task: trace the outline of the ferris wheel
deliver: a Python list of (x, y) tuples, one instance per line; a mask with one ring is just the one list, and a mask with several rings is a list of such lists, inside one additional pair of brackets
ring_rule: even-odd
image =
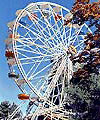
[(73, 75), (73, 72), (77, 70), (81, 66), (78, 64), (73, 65), (71, 58), (82, 52), (85, 46), (84, 41), (85, 34), (88, 32), (92, 32), (89, 27), (85, 24), (79, 26), (78, 24), (73, 24), (69, 21), (74, 15), (66, 8), (57, 4), (48, 2), (38, 2), (29, 4), (26, 8), (21, 10), (17, 10), (16, 14), (17, 18), (13, 21), (8, 23), (9, 33), (7, 40), (5, 40), (6, 46), (6, 54), (7, 60), (9, 67), (9, 72), (8, 76), (14, 80), (22, 92), (24, 94), (19, 94), (18, 98), (23, 100), (27, 99), (30, 100), (33, 110), (36, 107), (34, 114), (30, 114), (33, 119), (39, 119), (40, 116), (44, 119), (55, 119), (64, 118), (64, 115), (75, 114), (64, 110), (63, 106), (66, 95), (64, 92), (65, 87), (70, 87), (70, 81)]

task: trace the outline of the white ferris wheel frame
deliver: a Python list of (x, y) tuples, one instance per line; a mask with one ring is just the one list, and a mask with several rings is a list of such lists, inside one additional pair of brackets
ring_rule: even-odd
[[(28, 85), (31, 90), (41, 99), (45, 101), (48, 101), (48, 104), (49, 103), (51, 104), (50, 100), (49, 102), (46, 97), (51, 94), (49, 93), (51, 92), (50, 90), (54, 88), (56, 85), (56, 83), (59, 77), (64, 69), (64, 67), (66, 63), (66, 62), (63, 58), (61, 64), (58, 68), (57, 70), (58, 70), (54, 77), (53, 76), (54, 81), (53, 79), (50, 85), (49, 83), (47, 90), (46, 91), (47, 94), (45, 94), (45, 97), (41, 96), (40, 92), (34, 87), (28, 79), (27, 80), (26, 74), (19, 60), (18, 61), (18, 57), (16, 53), (17, 52), (15, 47), (16, 45), (16, 41), (13, 40), (13, 48), (14, 52), (17, 65), (20, 72), (25, 81)], [(38, 5), (45, 4), (49, 4), (55, 6), (61, 7), (61, 9), (63, 9), (67, 11), (69, 13), (70, 11), (66, 8), (57, 4), (49, 2), (35, 2), (37, 3), (32, 3), (27, 6), (27, 7), (22, 10), (22, 11), (18, 16), (15, 23), (13, 31), (13, 35), (16, 33), (18, 28), (16, 27), (18, 22), (22, 17), (25, 10), (32, 7), (32, 6), (36, 5), (40, 4)], [(69, 69), (67, 70), (69, 70), (68, 79), (72, 78), (71, 77), (71, 75), (70, 71), (72, 71), (72, 64), (70, 59), (68, 59), (68, 65)], [(84, 25), (80, 26), (80, 28), (78, 32), (79, 33), (83, 27), (84, 26), (89, 30), (87, 31), (92, 32), (88, 26), (86, 24), (82, 24)], [(71, 30), (73, 28), (70, 28), (70, 32)], [(84, 40), (84, 36), (82, 36), (83, 38)], [(77, 33), (77, 35), (76, 38), (78, 35)], [(53, 85), (54, 83), (54, 87)]]

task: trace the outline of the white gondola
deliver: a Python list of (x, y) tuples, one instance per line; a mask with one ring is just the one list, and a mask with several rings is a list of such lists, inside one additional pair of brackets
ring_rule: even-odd
[(73, 24), (73, 28), (79, 28), (81, 27), (77, 24)]
[(31, 3), (28, 5), (32, 7), (28, 7), (27, 10), (29, 12), (33, 12), (33, 11), (38, 9), (38, 6), (34, 4), (33, 6), (33, 3)]
[(91, 52), (95, 52), (95, 53), (99, 51), (100, 51), (100, 48), (94, 48), (89, 51)]
[(18, 78), (17, 83), (19, 86), (20, 86), (26, 83), (27, 82), (23, 79), (19, 80)]
[(6, 38), (8, 39), (4, 40), (5, 44), (8, 45), (12, 44), (12, 38)]
[[(16, 21), (14, 20), (12, 21), (7, 23), (8, 28), (13, 29), (14, 25)], [(19, 25), (17, 21), (16, 26), (17, 28)]]
[(73, 28), (72, 27), (76, 29), (76, 28), (80, 28), (81, 27), (77, 24), (72, 24), (71, 22), (67, 25), (69, 28)]
[[(16, 11), (16, 16), (18, 16), (19, 14), (21, 14), (21, 12), (22, 12), (22, 17), (25, 17), (27, 15), (27, 12), (26, 11), (23, 11), (23, 9), (21, 9)], [(22, 11), (23, 11), (23, 12)]]
[(51, 13), (44, 11), (41, 13), (44, 15), (42, 16), (47, 18), (51, 15), (49, 14)]
[(57, 6), (53, 8), (54, 12), (59, 13), (61, 11), (61, 7)]
[(7, 24), (8, 27), (13, 29), (15, 22), (15, 20), (12, 21)]
[(48, 4), (43, 4), (39, 6), (41, 7), (40, 8), (43, 10), (44, 8), (44, 10), (50, 7), (49, 6)]
[(66, 14), (64, 17), (66, 20), (69, 20), (73, 18), (73, 14), (71, 13)]
[(17, 64), (16, 63), (15, 58), (10, 58), (12, 59), (8, 59), (7, 61), (10, 66)]

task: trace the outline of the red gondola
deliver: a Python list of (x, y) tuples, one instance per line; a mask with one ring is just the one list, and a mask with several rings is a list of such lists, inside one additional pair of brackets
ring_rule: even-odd
[(18, 99), (23, 100), (29, 100), (29, 98), (30, 96), (26, 94), (19, 94), (18, 97)]
[(57, 21), (62, 19), (62, 16), (58, 14), (56, 15), (55, 16), (55, 20)]
[(5, 55), (7, 58), (15, 58), (14, 53), (13, 51), (6, 50)]
[(68, 20), (64, 20), (64, 25), (68, 25), (71, 21), (72, 19)]
[(29, 15), (28, 18), (30, 20), (37, 20), (37, 16), (38, 18), (37, 14), (31, 13), (30, 17)]
[(18, 34), (16, 34), (12, 35), (14, 34), (9, 34), (9, 38), (13, 38), (17, 39), (21, 36)]
[(9, 38), (14, 38), (14, 35), (13, 34), (9, 34)]

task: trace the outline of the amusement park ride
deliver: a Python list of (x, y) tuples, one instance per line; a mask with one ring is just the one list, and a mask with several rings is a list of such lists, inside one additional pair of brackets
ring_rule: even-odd
[[(5, 56), (6, 56), (9, 69), (8, 77), (14, 80), (17, 85), (21, 91), (21, 94), (18, 95), (18, 98), (23, 101), (23, 105), (25, 101), (29, 102), (27, 109), (27, 114), (25, 119), (36, 120), (54, 120), (58, 119), (62, 120), (64, 119), (69, 120), (71, 116), (76, 114), (73, 111), (65, 109), (65, 101), (70, 104), (66, 99), (67, 93), (65, 93), (65, 88), (71, 88), (72, 84), (76, 84), (83, 79), (87, 79), (93, 73), (99, 74), (100, 56), (100, 27), (98, 19), (100, 18), (100, 11), (99, 2), (97, 2), (90, 4), (88, 0), (77, 0), (73, 6), (71, 11), (64, 7), (54, 3), (46, 2), (38, 2), (29, 4), (25, 9), (17, 10), (16, 14), (17, 18), (7, 24), (8, 28), (8, 37), (5, 41), (6, 47)], [(95, 31), (91, 28), (94, 24), (97, 30)], [(14, 112), (9, 118), (9, 120), (13, 118)], [(79, 67), (84, 64), (83, 68)]]

